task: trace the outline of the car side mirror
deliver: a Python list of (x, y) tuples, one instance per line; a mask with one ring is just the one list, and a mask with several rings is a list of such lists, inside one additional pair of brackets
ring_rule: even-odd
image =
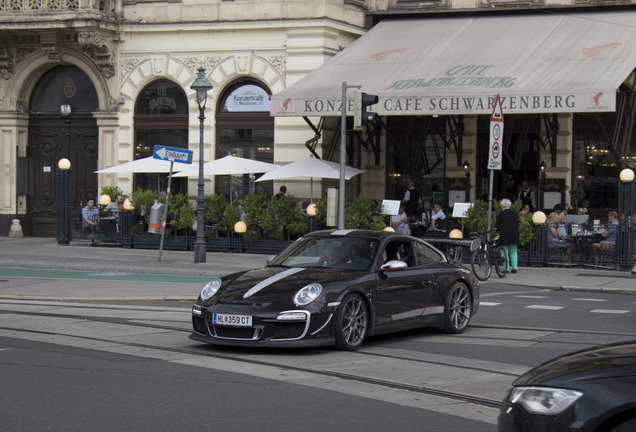
[(381, 270), (386, 271), (395, 271), (407, 268), (409, 266), (404, 261), (398, 260), (390, 260), (382, 265)]
[(269, 257), (268, 257), (266, 261), (267, 264), (270, 264), (276, 257), (276, 255), (274, 255)]

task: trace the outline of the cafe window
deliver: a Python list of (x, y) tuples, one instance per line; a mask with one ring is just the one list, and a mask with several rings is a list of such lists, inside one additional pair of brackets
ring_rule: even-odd
[[(588, 200), (590, 209), (618, 209), (618, 185), (620, 172), (622, 168), (617, 159), (624, 159), (625, 166), (634, 168), (636, 164), (636, 134), (632, 134), (626, 142), (626, 151), (621, 153), (620, 147), (615, 151), (611, 150), (611, 142), (617, 122), (618, 116), (616, 112), (597, 114), (574, 114), (574, 130), (572, 172), (572, 201), (573, 206), (580, 206), (583, 200)], [(618, 143), (623, 143), (622, 132), (617, 134)]]
[[(270, 116), (270, 93), (263, 85), (252, 80), (241, 79), (228, 86), (220, 99), (216, 117), (217, 135), (217, 158), (231, 155), (269, 163), (273, 163), (274, 149), (274, 118)], [(229, 199), (244, 199), (245, 195), (251, 192), (264, 192), (272, 195), (274, 184), (270, 181), (257, 183), (254, 181), (264, 173), (251, 173), (253, 174), (216, 176), (216, 193), (223, 194)]]
[[(134, 159), (139, 159), (152, 156), (155, 144), (186, 149), (188, 148), (188, 102), (185, 94), (179, 86), (169, 80), (160, 80), (152, 83), (142, 90), (137, 99), (134, 120), (135, 140)], [(168, 175), (164, 173), (145, 173), (134, 175), (135, 188), (149, 188), (163, 193), (167, 190)], [(187, 193), (187, 178), (172, 178), (172, 193)]]

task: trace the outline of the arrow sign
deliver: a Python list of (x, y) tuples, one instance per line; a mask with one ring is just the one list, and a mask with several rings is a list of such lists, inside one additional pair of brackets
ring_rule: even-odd
[(163, 160), (181, 163), (190, 164), (192, 163), (192, 151), (184, 149), (155, 145), (154, 147), (153, 158)]
[(488, 169), (498, 170), (502, 170), (502, 146), (504, 122), (499, 93), (496, 98), (490, 120), (490, 141), (489, 154)]

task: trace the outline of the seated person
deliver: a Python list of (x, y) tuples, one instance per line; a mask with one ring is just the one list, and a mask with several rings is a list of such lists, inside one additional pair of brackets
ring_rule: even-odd
[(571, 242), (567, 238), (567, 233), (566, 226), (564, 221), (565, 217), (565, 213), (551, 212), (548, 219), (547, 247), (550, 249), (566, 249), (565, 258), (565, 262), (571, 262), (571, 254), (573, 246)]
[(443, 208), (438, 202), (433, 205), (433, 214), (431, 222), (431, 226), (427, 230), (426, 237), (435, 237), (442, 238), (447, 236), (447, 232), (449, 220), (445, 214)]
[(99, 210), (95, 206), (95, 200), (91, 198), (92, 199), (88, 199), (87, 204), (82, 210), (82, 226), (85, 233), (91, 241), (91, 245), (96, 245), (96, 234), (100, 233), (99, 216)]
[(408, 223), (409, 223), (410, 218), (406, 215), (405, 210), (405, 204), (400, 204), (398, 215), (391, 216), (391, 225), (395, 230), (395, 232), (401, 234), (410, 235), (411, 233), (410, 228)]
[(112, 216), (118, 219), (121, 212), (123, 212), (124, 208), (124, 199), (122, 195), (117, 195), (115, 201), (111, 201), (104, 209), (112, 213)]
[(342, 245), (338, 242), (331, 242), (325, 250), (324, 254), (321, 258), (320, 262), (320, 266), (332, 268), (340, 265), (350, 263), (351, 261), (347, 256), (346, 251), (344, 251)]
[(596, 255), (598, 250), (603, 246), (607, 249), (614, 249), (616, 243), (618, 231), (618, 215), (616, 211), (610, 211), (608, 215), (608, 224), (606, 229), (601, 235), (603, 240), (599, 243), (595, 243), (592, 245), (594, 249), (594, 253), (596, 257)]

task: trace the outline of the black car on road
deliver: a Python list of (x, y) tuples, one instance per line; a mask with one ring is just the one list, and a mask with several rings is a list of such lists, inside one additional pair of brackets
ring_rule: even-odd
[(296, 241), (263, 268), (235, 273), (211, 281), (205, 286), (192, 310), (193, 331), (189, 338), (210, 344), (273, 347), (294, 346), (298, 347), (334, 345), (343, 350), (353, 350), (359, 347), (367, 336), (420, 327), (435, 327), (450, 333), (460, 333), (466, 328), (479, 307), (479, 283), (468, 269), (449, 261), (443, 253), (429, 244), (416, 238), (383, 231), (357, 230), (330, 230), (311, 233)]
[(636, 342), (630, 342), (596, 347), (560, 356), (537, 367), (524, 374), (515, 381), (503, 402), (498, 422), (498, 432), (636, 432)]

